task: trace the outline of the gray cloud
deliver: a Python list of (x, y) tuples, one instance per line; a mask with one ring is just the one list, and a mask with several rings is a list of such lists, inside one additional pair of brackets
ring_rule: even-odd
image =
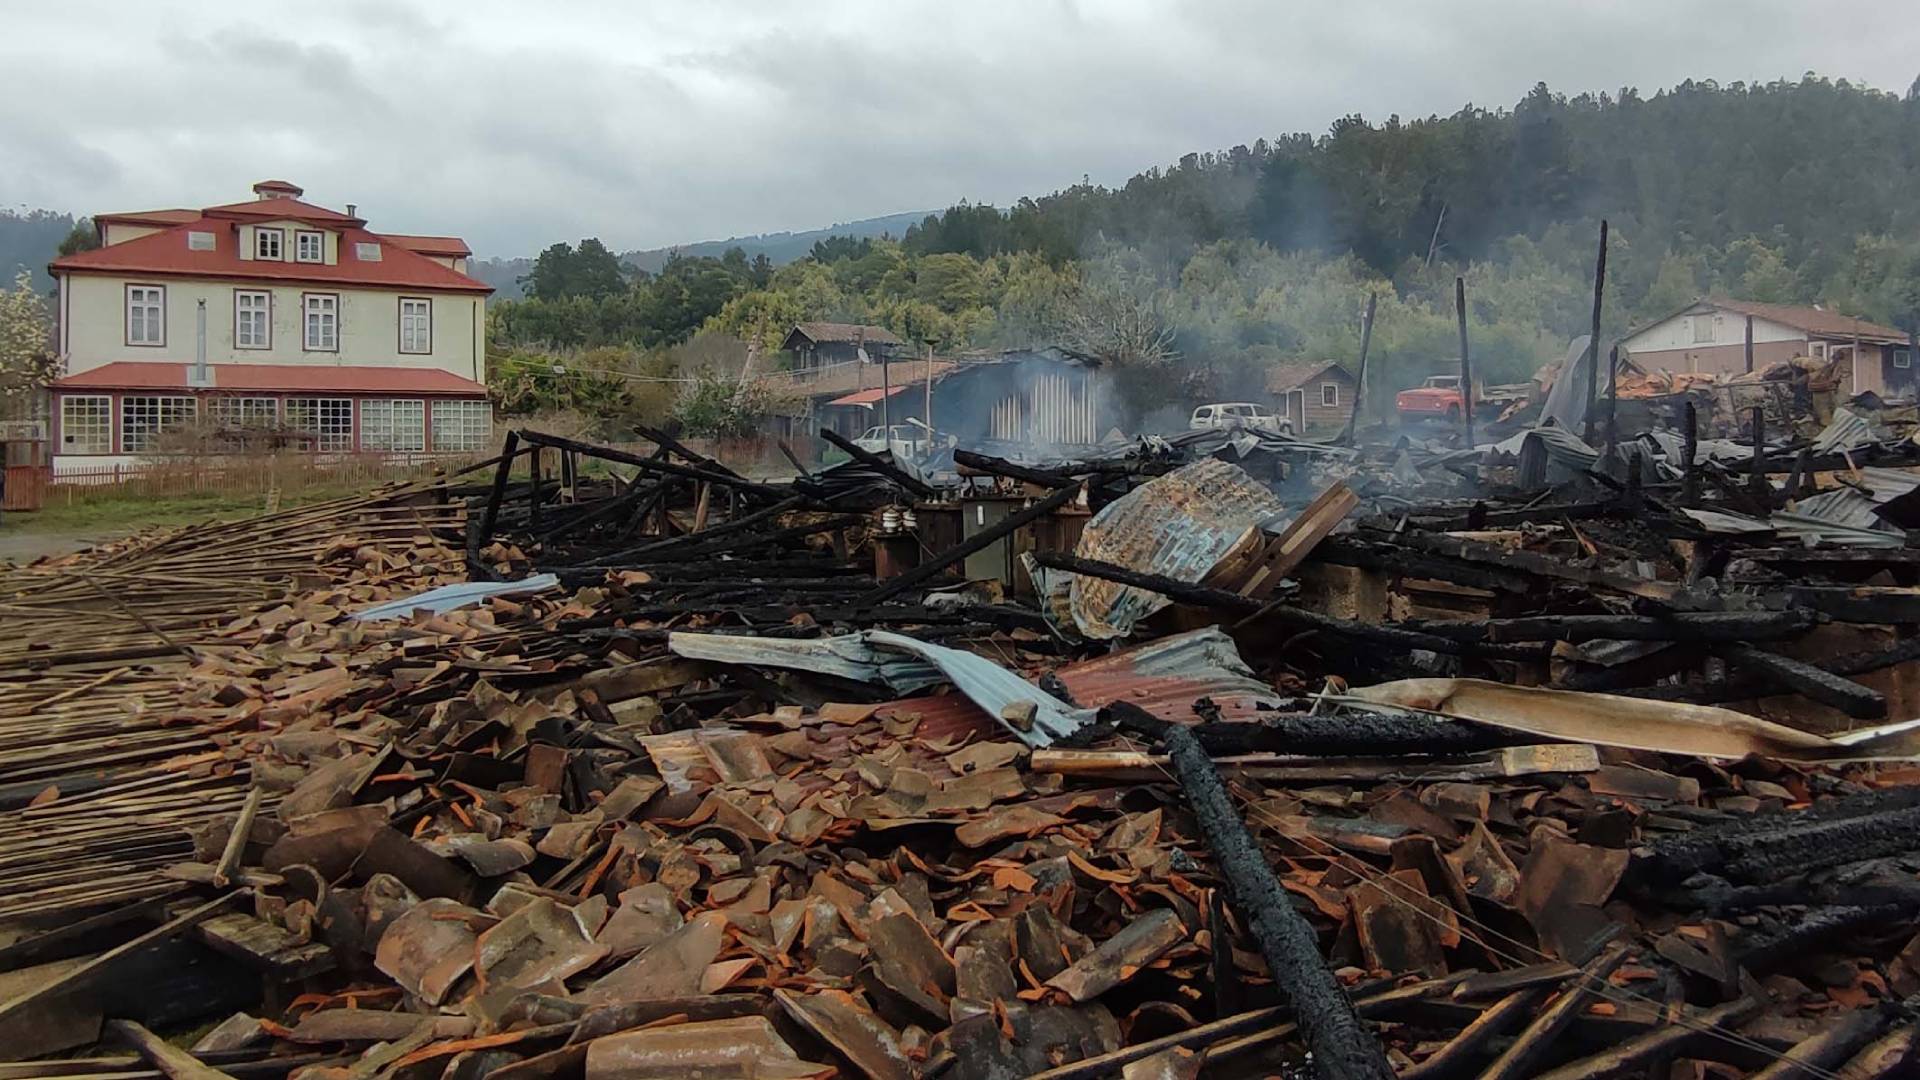
[(755, 2), (618, 3), (403, 0), (297, 8), (206, 0), (70, 0), (12, 14), (0, 51), (0, 203), (85, 211), (224, 202), (267, 175), (296, 180), (323, 204), (357, 203), (379, 228), (464, 234), (482, 253), (527, 254), (554, 240), (597, 234), (619, 249), (822, 224), (870, 215), (1043, 193), (1088, 177), (1107, 184), (1184, 154), (1299, 130), (1320, 132), (1342, 114), (1419, 116), (1514, 103), (1538, 80), (1564, 91), (1654, 89), (1688, 78), (1762, 81), (1814, 72), (1904, 91), (1920, 31), (1897, 0), (1844, 0), (1818, 5), (1782, 0), (1629, 0), (1603, 5), (1484, 0), (1446, 7), (1375, 0), (1310, 5), (1252, 0), (982, 0), (966, 5), (855, 0), (828, 5)]

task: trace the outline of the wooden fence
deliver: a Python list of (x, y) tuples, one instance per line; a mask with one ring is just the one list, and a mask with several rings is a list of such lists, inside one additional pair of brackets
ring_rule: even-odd
[[(416, 479), (466, 464), (482, 455), (459, 457), (416, 455), (352, 455), (321, 459), (305, 453), (243, 457), (204, 457), (62, 468), (56, 476), (47, 466), (35, 466), (46, 502), (71, 503), (94, 500), (202, 495), (242, 497), (265, 496), (276, 490), (289, 497), (314, 487), (353, 489), (374, 487), (384, 483)], [(14, 485), (13, 470), (9, 470), (9, 495)]]

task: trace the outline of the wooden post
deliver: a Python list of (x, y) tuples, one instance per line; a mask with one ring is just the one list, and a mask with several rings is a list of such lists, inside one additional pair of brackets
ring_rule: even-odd
[(1456, 276), (1456, 306), (1460, 352), (1460, 371), (1462, 414), (1465, 426), (1466, 444), (1470, 450), (1474, 444), (1473, 422), (1474, 398), (1468, 339), (1464, 278)]
[(1699, 478), (1696, 463), (1698, 448), (1698, 421), (1697, 408), (1694, 402), (1688, 401), (1685, 405), (1683, 435), (1683, 469), (1681, 501), (1683, 505), (1696, 506), (1699, 498)]
[(509, 430), (505, 438), (480, 529), (480, 541), (483, 545), (493, 536), (498, 514), (509, 479), (511, 469), (518, 450), (519, 435), (517, 431)]
[(1764, 447), (1765, 423), (1763, 406), (1755, 406), (1752, 410), (1752, 434), (1753, 446), (1749, 486), (1751, 494), (1764, 507), (1770, 508), (1770, 487), (1767, 480)]
[(1377, 294), (1369, 293), (1363, 323), (1353, 404), (1345, 427), (1337, 442), (1342, 445), (1351, 445), (1357, 436), (1357, 427), (1366, 389), (1365, 380), (1371, 335), (1376, 312)]
[(923, 419), (928, 431), (929, 445), (931, 450), (935, 431), (932, 404), (932, 384), (934, 380), (934, 349), (930, 342), (927, 347), (927, 364), (926, 368)]
[(530, 480), (528, 500), (529, 531), (538, 532), (541, 527), (540, 503), (541, 497), (543, 456), (545, 447), (537, 445), (532, 449), (530, 460)]
[(1852, 358), (1850, 366), (1851, 380), (1851, 394), (1858, 394), (1863, 392), (1859, 382), (1861, 342), (1858, 332), (1853, 335), (1852, 350)]
[(1752, 373), (1754, 369), (1754, 318), (1750, 314), (1745, 317), (1744, 353), (1745, 369), (1746, 373)]
[(1600, 354), (1598, 349), (1607, 254), (1608, 222), (1603, 218), (1600, 224), (1599, 242), (1594, 281), (1589, 345), (1587, 352), (1589, 363), (1584, 414), (1583, 438), (1590, 446), (1594, 441), (1595, 423), (1594, 408), (1597, 398), (1597, 370)]
[(1610, 453), (1616, 445), (1617, 435), (1616, 417), (1617, 409), (1617, 371), (1619, 360), (1619, 347), (1617, 343), (1610, 348), (1609, 357), (1609, 373), (1607, 383), (1607, 406), (1605, 431), (1607, 448)]

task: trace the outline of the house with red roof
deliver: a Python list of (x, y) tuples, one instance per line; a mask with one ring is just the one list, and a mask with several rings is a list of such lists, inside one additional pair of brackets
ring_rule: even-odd
[(95, 215), (99, 248), (57, 258), (48, 268), (58, 284), (58, 346), (63, 372), (50, 386), (54, 472), (140, 461), (161, 452), (164, 432), (189, 425), (217, 433), (265, 432), (323, 454), (423, 455), (475, 452), (491, 444), (491, 409), (485, 385), (485, 302), (492, 288), (467, 274), (471, 251), (459, 238), (372, 232), (350, 203), (340, 212), (304, 201), (301, 187), (271, 179), (254, 185), (254, 199), (218, 206)]

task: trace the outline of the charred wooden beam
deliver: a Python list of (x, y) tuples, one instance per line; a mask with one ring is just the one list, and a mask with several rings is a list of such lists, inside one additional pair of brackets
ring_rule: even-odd
[[(1730, 677), (1674, 686), (1654, 686), (1616, 691), (1625, 695), (1657, 700), (1681, 701), (1707, 704), (1743, 700), (1792, 689), (1769, 670), (1750, 669)], [(1809, 666), (1837, 677), (1857, 675), (1920, 659), (1920, 638), (1910, 638), (1889, 649), (1845, 654), (1812, 662)]]
[(1817, 870), (1920, 849), (1920, 791), (1899, 788), (1822, 806), (1806, 813), (1768, 815), (1662, 840), (1636, 852), (1633, 869), (1635, 879), (1647, 882), (1681, 881), (1697, 873), (1708, 872), (1742, 882), (1776, 882)]
[(1779, 639), (1799, 635), (1814, 626), (1817, 617), (1806, 611), (1773, 612), (1705, 612), (1652, 616), (1599, 614), (1543, 616), (1479, 620), (1410, 620), (1404, 624), (1407, 629), (1460, 641), (1489, 641), (1493, 642), (1622, 640), (1710, 642), (1736, 642)]
[(962, 543), (930, 556), (914, 569), (888, 581), (860, 598), (859, 604), (876, 604), (920, 585), (946, 570), (949, 566), (1003, 539), (1026, 525), (1056, 511), (1074, 499), (1080, 490), (1078, 485), (1057, 490), (1051, 495), (983, 530)]
[(1315, 548), (1308, 561), (1395, 573), (1450, 582), (1458, 585), (1514, 594), (1532, 594), (1540, 589), (1537, 580), (1523, 573), (1510, 572), (1403, 548), (1391, 544), (1359, 539), (1348, 535), (1329, 537)]
[(663, 449), (681, 457), (686, 462), (704, 469), (743, 480), (739, 473), (716, 460), (693, 451), (664, 431), (643, 425), (634, 425), (634, 431)]
[(640, 456), (616, 448), (597, 445), (550, 434), (521, 429), (517, 433), (521, 440), (542, 446), (570, 449), (587, 456), (632, 466), (643, 471), (709, 482), (724, 487), (736, 488), (769, 499), (778, 500), (786, 497), (789, 493), (773, 486), (702, 468), (676, 464), (666, 460)]
[(777, 447), (795, 469), (799, 478), (803, 480), (810, 480), (812, 475), (784, 439), (780, 439), (775, 441)]
[(1051, 488), (1072, 486), (1080, 482), (1074, 477), (1060, 472), (1026, 466), (999, 458), (963, 449), (956, 449), (953, 455), (957, 464), (974, 470)]
[(1417, 550), (1479, 564), (1592, 586), (1600, 586), (1630, 595), (1663, 600), (1671, 599), (1678, 591), (1674, 583), (1651, 580), (1607, 570), (1571, 565), (1566, 560), (1534, 552), (1514, 551), (1487, 542), (1413, 530), (1407, 530), (1382, 538)]
[(1710, 1038), (1714, 1029), (1735, 1027), (1758, 1013), (1766, 1002), (1756, 995), (1743, 997), (1686, 1017), (1684, 1021), (1665, 1024), (1594, 1055), (1562, 1066), (1540, 1075), (1536, 1080), (1606, 1080), (1643, 1073), (1656, 1064), (1684, 1054), (1688, 1048)]
[[(1267, 752), (1320, 756), (1417, 754), (1434, 756), (1472, 753), (1541, 741), (1534, 737), (1466, 724), (1458, 721), (1407, 714), (1367, 712), (1359, 715), (1316, 715), (1300, 713), (1263, 713), (1254, 721), (1214, 721), (1190, 727), (1191, 733), (1211, 757)], [(1131, 702), (1117, 701), (1102, 708), (1101, 717), (1107, 723), (1160, 736), (1173, 722), (1159, 719)]]
[(1562, 991), (1559, 996), (1524, 1029), (1508, 1049), (1481, 1074), (1481, 1080), (1514, 1080), (1531, 1075), (1533, 1068), (1550, 1049), (1558, 1037), (1582, 1012), (1610, 975), (1625, 959), (1628, 951), (1625, 944), (1616, 942), (1607, 946), (1592, 960), (1585, 965), (1573, 983)]
[[(645, 557), (657, 562), (680, 562), (746, 548), (780, 544), (807, 536), (860, 524), (866, 519), (856, 515), (838, 515), (777, 530), (762, 532), (746, 529), (709, 539), (707, 533), (692, 533), (676, 539), (674, 547), (647, 553)], [(616, 566), (621, 564), (610, 560), (599, 560), (594, 565)]]
[(1451, 1080), (1469, 1075), (1475, 1065), (1489, 1055), (1494, 1042), (1519, 1027), (1535, 1014), (1551, 993), (1550, 989), (1517, 990), (1486, 1010), (1444, 1046), (1417, 1065), (1401, 1073), (1400, 1080)]
[(1462, 641), (1387, 625), (1346, 620), (1280, 604), (1263, 603), (1235, 593), (1057, 552), (1039, 552), (1033, 557), (1041, 566), (1096, 577), (1156, 592), (1179, 602), (1273, 620), (1291, 626), (1410, 649), (1421, 649), (1446, 654), (1520, 660), (1537, 660), (1546, 656), (1546, 647)]
[(1294, 1008), (1314, 1057), (1316, 1075), (1327, 1080), (1390, 1080), (1393, 1074), (1378, 1041), (1365, 1026), (1351, 1000), (1321, 957), (1316, 930), (1294, 907), (1241, 818), (1209, 756), (1187, 729), (1176, 726), (1159, 731), (1174, 776), (1185, 794), (1230, 895), (1257, 940), (1281, 998)]
[(847, 453), (856, 460), (880, 472), (906, 491), (922, 499), (933, 499), (937, 493), (932, 487), (902, 470), (892, 462), (859, 446), (830, 429), (822, 427), (819, 432), (820, 436)]
[(804, 496), (795, 495), (764, 508), (697, 533), (651, 542), (600, 557), (583, 564), (587, 566), (611, 566), (629, 562), (650, 554), (662, 554), (699, 545), (709, 540), (714, 540), (748, 531), (787, 512), (797, 509), (808, 501)]
[(1882, 694), (1851, 680), (1820, 669), (1812, 664), (1742, 644), (1729, 642), (1715, 647), (1714, 653), (1738, 667), (1759, 670), (1771, 679), (1814, 701), (1838, 709), (1855, 719), (1884, 719), (1888, 714), (1887, 702)]
[(1819, 612), (1837, 621), (1859, 624), (1920, 624), (1920, 591), (1892, 588), (1793, 585), (1788, 587), (1783, 601), (1790, 607), (1802, 607)]
[(492, 482), (479, 532), (482, 543), (491, 538), (494, 534), (502, 501), (504, 497), (514, 460), (519, 451), (519, 433), (509, 429), (504, 439), (503, 446)]

